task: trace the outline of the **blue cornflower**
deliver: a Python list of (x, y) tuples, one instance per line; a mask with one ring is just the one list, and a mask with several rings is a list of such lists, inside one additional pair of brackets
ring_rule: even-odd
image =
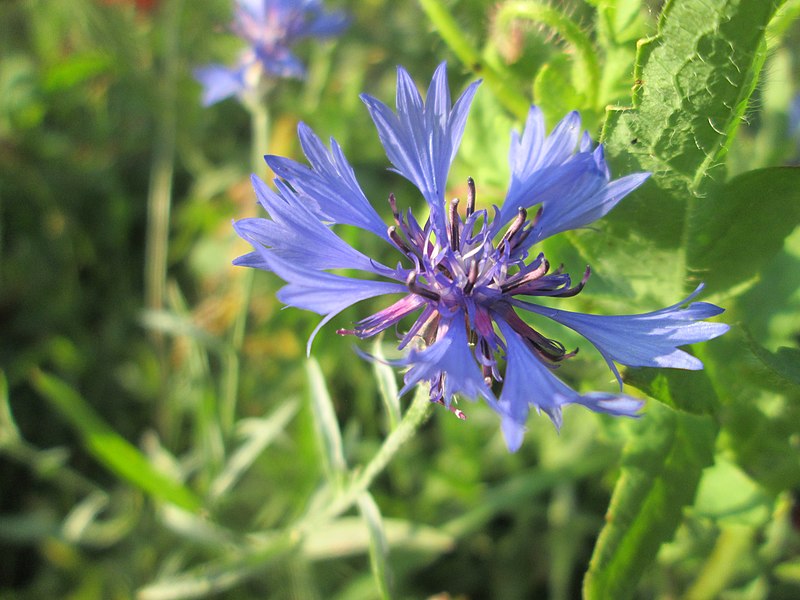
[[(409, 352), (394, 364), (407, 368), (402, 394), (423, 381), (430, 385), (430, 398), (464, 418), (454, 403), (454, 394), (483, 399), (501, 416), (503, 433), (510, 451), (519, 448), (530, 408), (545, 412), (559, 428), (563, 405), (580, 404), (593, 411), (635, 417), (642, 401), (619, 393), (577, 393), (554, 375), (560, 363), (574, 355), (559, 342), (541, 334), (519, 315), (522, 310), (547, 317), (578, 332), (596, 347), (623, 386), (616, 365), (701, 369), (702, 363), (676, 346), (707, 340), (727, 332), (726, 324), (703, 322), (723, 310), (709, 303), (692, 302), (702, 287), (678, 304), (652, 313), (623, 316), (601, 316), (556, 310), (531, 301), (537, 297), (573, 297), (582, 290), (590, 274), (588, 267), (577, 285), (561, 267), (553, 270), (544, 254), (531, 249), (543, 239), (566, 230), (584, 227), (608, 213), (622, 198), (647, 180), (648, 173), (636, 173), (611, 181), (601, 145), (594, 147), (587, 133), (581, 135), (579, 114), (571, 112), (546, 136), (541, 110), (531, 106), (522, 136), (512, 132), (510, 154), (511, 180), (504, 203), (490, 211), (477, 209), (475, 185), (470, 178), (464, 210), (457, 199), (445, 203), (446, 178), (461, 140), (469, 108), (479, 82), (471, 84), (452, 106), (444, 63), (435, 73), (424, 102), (407, 72), (398, 68), (397, 113), (370, 96), (362, 95), (393, 168), (417, 187), (429, 206), (430, 218), (421, 226), (410, 210), (401, 211), (393, 194), (388, 197), (395, 224), (387, 228), (364, 194), (338, 144), (333, 139), (329, 150), (306, 125), (299, 125), (299, 138), (310, 167), (280, 156), (267, 156), (265, 160), (278, 176), (275, 192), (253, 175), (256, 196), (272, 218), (244, 219), (235, 223), (236, 231), (255, 248), (234, 263), (274, 272), (288, 283), (277, 294), (285, 304), (325, 315), (315, 331), (351, 304), (377, 296), (398, 294), (402, 297), (386, 308), (337, 333), (367, 338), (398, 324), (408, 315), (419, 315), (398, 343)], [(386, 266), (352, 248), (330, 228), (336, 224), (356, 226), (381, 238), (404, 255), (396, 267)], [(347, 277), (327, 271), (345, 268), (371, 273), (380, 280)]]
[(267, 78), (282, 77), (302, 78), (305, 74), (304, 64), (291, 52), (291, 47), (302, 38), (309, 37), (325, 38), (339, 34), (347, 24), (347, 17), (341, 12), (324, 13), (321, 0), (237, 0), (232, 31), (248, 44), (233, 67), (216, 64), (209, 65), (195, 70), (195, 77), (204, 86), (203, 105), (208, 106), (234, 95), (241, 96), (260, 87)]

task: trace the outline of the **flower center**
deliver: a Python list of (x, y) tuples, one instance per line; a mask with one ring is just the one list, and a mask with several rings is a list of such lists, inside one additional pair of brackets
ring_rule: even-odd
[[(339, 334), (354, 334), (362, 338), (371, 336), (399, 322), (405, 316), (423, 309), (416, 321), (403, 336), (399, 348), (403, 348), (416, 338), (424, 348), (433, 345), (448, 328), (453, 318), (464, 318), (469, 342), (487, 385), (502, 380), (496, 358), (508, 349), (495, 329), (495, 322), (502, 321), (508, 324), (544, 363), (554, 368), (562, 361), (576, 354), (577, 350), (568, 353), (564, 345), (541, 334), (522, 319), (515, 310), (516, 296), (570, 297), (579, 294), (591, 274), (588, 266), (579, 284), (572, 286), (570, 275), (563, 272), (563, 265), (551, 272), (549, 262), (542, 252), (529, 261), (529, 239), (542, 213), (541, 207), (531, 220), (525, 208), (519, 208), (517, 215), (500, 236), (500, 222), (489, 223), (488, 210), (476, 210), (476, 193), (474, 181), (469, 177), (467, 199), (463, 219), (458, 210), (460, 202), (456, 198), (447, 206), (447, 240), (436, 239), (429, 220), (422, 228), (408, 209), (401, 215), (393, 193), (388, 198), (395, 222), (388, 230), (388, 238), (414, 265), (406, 270), (405, 279), (410, 295), (384, 310), (357, 323), (353, 330), (339, 330)], [(439, 374), (437, 381), (431, 381), (431, 399), (446, 405), (444, 374)]]

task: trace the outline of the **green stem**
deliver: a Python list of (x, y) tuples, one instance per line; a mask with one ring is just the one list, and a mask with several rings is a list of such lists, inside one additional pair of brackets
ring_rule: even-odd
[(440, 0), (419, 0), (421, 7), (442, 38), (465, 66), (483, 78), (501, 103), (512, 113), (522, 120), (526, 119), (531, 102), (517, 91), (513, 83), (513, 76), (507, 71), (498, 65), (489, 65), (474, 46), (470, 42), (455, 19)]
[[(230, 342), (225, 361), (222, 400), (220, 404), (220, 421), (222, 430), (225, 435), (231, 434), (234, 426), (238, 397), (240, 370), (240, 354), (243, 343), (252, 292), (254, 276), (254, 269), (246, 269), (242, 275), (240, 293), (241, 305), (231, 331)], [(270, 125), (270, 116), (265, 93), (256, 101), (244, 103), (251, 116), (251, 169), (254, 174), (263, 176), (265, 169), (263, 157), (269, 145)]]
[(269, 111), (265, 97), (258, 101), (247, 107), (251, 116), (251, 168), (253, 173), (262, 177), (265, 175), (265, 164), (263, 156), (267, 151), (269, 146), (270, 128), (271, 124)]
[(593, 105), (597, 103), (600, 77), (600, 69), (595, 51), (590, 39), (575, 22), (552, 6), (536, 2), (522, 1), (505, 3), (501, 5), (497, 14), (498, 22), (501, 28), (507, 27), (512, 20), (521, 18), (545, 25), (554, 30), (574, 48), (576, 61), (578, 65), (582, 76), (572, 83), (576, 89), (584, 93)]
[(737, 570), (742, 561), (742, 557), (752, 554), (752, 545), (755, 532), (754, 528), (748, 525), (736, 524), (724, 525), (712, 552), (696, 580), (686, 593), (685, 600), (711, 600), (719, 597), (733, 577), (737, 574)]
[(383, 471), (403, 445), (414, 436), (421, 425), (425, 422), (432, 412), (432, 405), (430, 401), (428, 390), (423, 386), (419, 386), (411, 405), (396, 428), (386, 439), (376, 454), (340, 496), (333, 501), (324, 511), (310, 515), (301, 521), (298, 527), (298, 531), (305, 532), (338, 516), (346, 511), (354, 505), (362, 493), (368, 490), (375, 478)]
[[(160, 78), (159, 95), (160, 105), (157, 111), (156, 138), (150, 173), (147, 208), (148, 214), (145, 257), (145, 306), (151, 310), (159, 310), (163, 307), (166, 284), (171, 203), (175, 156), (176, 132), (176, 90), (179, 65), (179, 28), (182, 0), (173, 0), (164, 12), (163, 24), (166, 38), (164, 68)], [(156, 341), (160, 344), (161, 336), (154, 333)]]

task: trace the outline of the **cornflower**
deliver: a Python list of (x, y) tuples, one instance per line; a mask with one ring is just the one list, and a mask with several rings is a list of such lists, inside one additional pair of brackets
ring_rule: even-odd
[(327, 38), (337, 35), (347, 26), (347, 19), (343, 12), (325, 13), (321, 0), (237, 0), (231, 30), (246, 43), (247, 47), (240, 53), (237, 63), (230, 68), (216, 63), (194, 70), (195, 78), (204, 86), (203, 105), (208, 106), (234, 95), (243, 96), (251, 92), (258, 92), (269, 78), (301, 78), (305, 76), (305, 66), (291, 51), (292, 46), (305, 37)]
[[(470, 178), (463, 213), (460, 200), (444, 201), (448, 173), (459, 146), (471, 102), (480, 82), (471, 83), (452, 105), (444, 63), (436, 70), (424, 101), (406, 70), (398, 67), (396, 113), (375, 98), (362, 95), (393, 169), (416, 185), (431, 213), (423, 226), (390, 195), (389, 202), (394, 221), (388, 228), (368, 201), (339, 145), (332, 138), (329, 150), (306, 124), (299, 124), (299, 138), (310, 167), (280, 156), (264, 157), (277, 176), (274, 192), (257, 177), (252, 178), (258, 199), (271, 218), (242, 219), (233, 225), (240, 236), (253, 245), (254, 251), (236, 259), (235, 264), (272, 271), (288, 284), (277, 293), (283, 303), (325, 315), (307, 345), (325, 323), (353, 303), (383, 295), (402, 295), (399, 301), (337, 333), (366, 339), (399, 324), (407, 315), (418, 315), (412, 325), (399, 336), (399, 348), (408, 352), (393, 364), (407, 368), (401, 395), (423, 381), (430, 385), (430, 400), (443, 405), (464, 419), (453, 397), (482, 398), (500, 415), (503, 434), (511, 452), (520, 448), (530, 408), (545, 412), (559, 429), (564, 405), (579, 404), (593, 411), (622, 416), (636, 416), (643, 402), (622, 393), (622, 380), (616, 365), (702, 369), (701, 361), (677, 347), (723, 335), (728, 325), (703, 321), (723, 311), (713, 304), (691, 301), (701, 292), (702, 286), (678, 304), (650, 313), (621, 316), (603, 316), (564, 311), (536, 303), (535, 298), (569, 298), (581, 292), (591, 274), (588, 267), (576, 284), (562, 267), (554, 269), (544, 254), (531, 249), (545, 238), (567, 230), (585, 227), (609, 212), (622, 198), (645, 182), (649, 173), (636, 173), (611, 181), (602, 145), (594, 146), (587, 132), (581, 134), (579, 113), (571, 112), (546, 136), (542, 112), (532, 105), (522, 135), (512, 132), (509, 157), (511, 180), (503, 203), (489, 211), (476, 207), (476, 185)], [(555, 375), (560, 364), (577, 353), (540, 333), (519, 315), (522, 311), (549, 318), (579, 333), (598, 350), (620, 383), (620, 393), (577, 393)], [(338, 224), (354, 226), (382, 239), (400, 252), (403, 261), (391, 268), (349, 246), (331, 227)], [(348, 268), (378, 276), (378, 280), (347, 277), (327, 271)]]

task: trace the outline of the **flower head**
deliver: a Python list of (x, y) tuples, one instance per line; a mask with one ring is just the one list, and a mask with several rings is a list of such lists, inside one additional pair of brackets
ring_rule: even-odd
[(338, 34), (346, 27), (347, 19), (341, 12), (324, 13), (321, 0), (236, 0), (234, 19), (231, 27), (233, 32), (246, 42), (247, 46), (241, 53), (237, 62), (233, 67), (213, 64), (195, 70), (195, 76), (204, 87), (203, 104), (207, 106), (234, 95), (241, 95), (251, 90), (256, 90), (266, 77), (287, 77), (302, 78), (305, 74), (304, 65), (290, 50), (297, 41), (306, 37), (327, 38)]
[[(422, 225), (409, 210), (400, 210), (396, 197), (388, 196), (394, 223), (387, 228), (364, 195), (347, 160), (333, 139), (329, 150), (307, 126), (299, 125), (300, 141), (310, 167), (276, 155), (265, 158), (278, 177), (275, 192), (253, 176), (257, 197), (271, 218), (244, 219), (234, 224), (238, 234), (253, 245), (254, 251), (234, 261), (238, 264), (273, 271), (288, 283), (277, 295), (284, 303), (325, 315), (320, 327), (351, 304), (380, 295), (400, 295), (393, 304), (337, 333), (366, 339), (399, 324), (406, 316), (416, 316), (412, 325), (400, 335), (399, 348), (408, 350), (395, 364), (407, 368), (402, 394), (423, 381), (430, 385), (430, 398), (463, 418), (454, 401), (455, 394), (483, 399), (500, 415), (507, 446), (513, 451), (520, 446), (530, 408), (545, 412), (559, 428), (564, 405), (579, 404), (597, 412), (635, 417), (642, 402), (620, 393), (577, 393), (555, 376), (560, 364), (577, 353), (539, 332), (520, 315), (530, 313), (546, 317), (578, 332), (599, 351), (619, 379), (616, 364), (701, 369), (702, 362), (676, 347), (722, 335), (729, 326), (703, 321), (723, 311), (714, 305), (693, 301), (701, 288), (676, 305), (650, 313), (625, 316), (599, 316), (553, 309), (537, 303), (536, 298), (569, 298), (581, 292), (591, 274), (588, 267), (577, 282), (533, 247), (549, 235), (585, 226), (608, 213), (623, 197), (647, 180), (648, 173), (636, 173), (611, 181), (601, 145), (594, 147), (587, 133), (581, 133), (579, 114), (571, 112), (546, 136), (541, 110), (532, 106), (522, 135), (512, 134), (510, 154), (511, 180), (504, 202), (490, 211), (477, 207), (475, 183), (470, 178), (465, 202), (445, 200), (446, 179), (463, 132), (469, 108), (479, 82), (471, 84), (454, 104), (450, 100), (445, 65), (436, 70), (424, 101), (406, 71), (399, 67), (396, 112), (370, 96), (363, 97), (393, 168), (417, 186), (431, 213)], [(351, 248), (330, 227), (337, 224), (353, 225), (382, 238), (399, 252), (402, 260), (392, 269)], [(378, 279), (350, 278), (327, 271), (340, 268), (357, 269)]]

